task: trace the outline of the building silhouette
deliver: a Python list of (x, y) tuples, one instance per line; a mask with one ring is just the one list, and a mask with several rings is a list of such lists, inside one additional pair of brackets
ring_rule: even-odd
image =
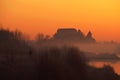
[(59, 28), (55, 34), (54, 33), (53, 38), (54, 40), (65, 41), (69, 42), (69, 41), (73, 42), (77, 42), (90, 43), (94, 43), (97, 41), (92, 37), (92, 33), (89, 31), (87, 35), (85, 36), (83, 32), (80, 31), (82, 30), (77, 30), (74, 28)]

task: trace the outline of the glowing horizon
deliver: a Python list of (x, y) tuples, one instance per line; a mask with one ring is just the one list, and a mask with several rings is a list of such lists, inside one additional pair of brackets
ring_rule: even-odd
[(120, 1), (118, 0), (80, 0), (56, 0), (58, 1), (54, 0), (1, 0), (0, 3), (0, 9), (2, 13), (1, 12), (0, 24), (2, 24), (4, 28), (9, 28), (12, 30), (18, 29), (25, 33), (29, 34), (30, 36), (34, 36), (38, 33), (40, 32), (42, 33), (51, 35), (51, 36), (56, 32), (57, 28), (61, 28), (72, 27), (78, 29), (79, 29), (85, 33), (86, 35), (89, 30), (93, 33), (94, 38), (98, 41), (109, 41), (113, 40), (119, 42), (120, 42), (120, 36), (119, 38), (120, 30), (120, 5)]

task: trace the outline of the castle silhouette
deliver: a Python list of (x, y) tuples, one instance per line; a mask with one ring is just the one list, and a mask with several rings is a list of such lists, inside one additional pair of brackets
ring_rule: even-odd
[(96, 41), (92, 36), (92, 34), (90, 30), (86, 36), (85, 37), (84, 33), (81, 32), (81, 30), (77, 30), (74, 28), (59, 28), (55, 34), (54, 33), (53, 38), (54, 40), (65, 41), (78, 42), (80, 42), (84, 43), (82, 42), (87, 43), (95, 43)]

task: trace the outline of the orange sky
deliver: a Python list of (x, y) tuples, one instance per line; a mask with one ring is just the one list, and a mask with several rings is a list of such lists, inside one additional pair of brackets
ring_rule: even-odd
[(31, 35), (31, 36), (36, 34), (40, 32), (45, 34), (49, 34), (51, 35), (55, 33), (57, 29), (57, 28), (64, 27), (73, 27), (77, 29), (81, 29), (85, 34), (90, 30), (92, 31), (94, 37), (99, 41), (107, 41), (114, 40), (118, 42), (120, 42), (120, 36), (119, 38), (120, 32), (120, 0), (0, 0), (0, 24), (2, 24), (4, 28), (9, 28), (13, 30), (17, 29), (21, 30), (21, 31)]

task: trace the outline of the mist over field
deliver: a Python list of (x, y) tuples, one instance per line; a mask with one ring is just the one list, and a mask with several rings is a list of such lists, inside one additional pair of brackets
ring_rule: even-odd
[[(113, 51), (112, 53), (113, 55), (115, 45), (117, 44), (103, 44), (107, 46), (104, 47), (101, 43), (92, 43), (95, 40), (93, 39), (89, 39), (93, 41), (90, 41), (90, 43), (77, 43), (77, 44), (70, 41), (71, 42), (67, 41), (61, 42), (61, 40), (56, 40), (52, 38), (52, 39), (47, 36), (43, 37), (43, 35), (39, 35), (35, 40), (30, 40), (25, 38), (21, 32), (17, 31), (13, 31), (2, 29), (0, 29), (0, 77), (1, 75), (0, 79), (3, 80), (119, 80), (120, 78), (120, 76), (115, 72), (114, 68), (109, 65), (104, 65), (104, 66), (100, 68), (95, 68), (97, 67), (90, 66), (88, 62), (92, 59), (97, 60), (96, 57), (97, 59), (96, 55), (94, 58), (93, 55), (92, 55), (89, 60), (88, 54), (96, 54), (97, 48), (99, 51), (102, 50), (104, 54), (104, 52), (105, 47), (107, 49), (106, 51), (107, 53), (107, 50), (112, 49), (111, 51)], [(107, 45), (112, 46), (108, 48)], [(109, 57), (105, 57), (101, 56), (104, 58), (108, 58)], [(85, 40), (86, 42), (86, 38), (82, 38)], [(101, 52), (98, 53), (102, 54)], [(116, 57), (117, 56), (113, 57), (116, 58)]]

